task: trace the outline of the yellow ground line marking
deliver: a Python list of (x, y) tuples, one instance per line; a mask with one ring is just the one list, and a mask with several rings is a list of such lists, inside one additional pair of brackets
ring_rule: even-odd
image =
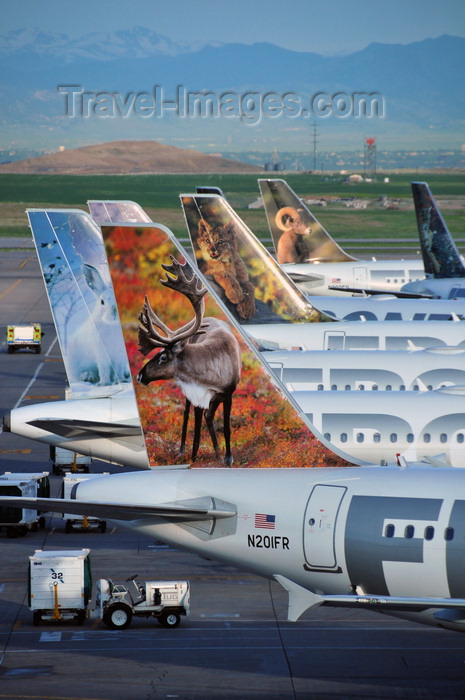
[(56, 395), (28, 395), (24, 397), (23, 396), (23, 400), (30, 400), (41, 399), (39, 400), (48, 399), (57, 399), (60, 397)]
[(62, 358), (45, 358), (45, 362), (63, 362)]
[(18, 269), (22, 269), (29, 261), (34, 259), (35, 257), (36, 256), (31, 256), (26, 259), (20, 264)]
[(3, 449), (5, 450), (0, 450), (0, 454), (29, 454), (31, 453), (31, 449)]
[(18, 279), (0, 295), (0, 299), (1, 299), (13, 290), (22, 280), (20, 279)]

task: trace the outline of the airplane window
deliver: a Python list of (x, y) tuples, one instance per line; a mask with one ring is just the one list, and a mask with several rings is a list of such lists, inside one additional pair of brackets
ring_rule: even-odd
[(412, 525), (407, 525), (404, 532), (404, 536), (409, 539), (413, 538), (414, 534), (414, 526)]
[(356, 439), (358, 443), (360, 443), (364, 442), (364, 434), (362, 433), (357, 433)]
[(348, 385), (345, 385), (345, 389), (346, 391), (350, 391), (351, 389), (350, 385), (346, 384)]
[(329, 433), (325, 433), (324, 436), (325, 439), (329, 441), (331, 441), (331, 434)]
[(456, 438), (457, 442), (458, 443), (462, 444), (464, 441), (464, 434), (462, 433), (458, 433)]
[(397, 284), (398, 283), (398, 279), (396, 278), (394, 278), (394, 284)]
[(427, 540), (429, 541), (433, 539), (434, 535), (434, 527), (430, 526), (427, 526), (425, 529), (424, 536), (425, 540)]
[(375, 384), (372, 386), (372, 390), (375, 391), (379, 390), (378, 389), (378, 385), (376, 384)]
[(426, 318), (426, 314), (424, 313), (415, 313), (413, 317), (413, 320), (416, 321), (420, 321), (425, 319)]
[(323, 391), (324, 389), (324, 388), (323, 384), (318, 384), (317, 390), (319, 391)]
[(373, 442), (378, 443), (380, 442), (381, 438), (381, 436), (379, 432), (373, 434)]
[(390, 442), (392, 443), (396, 443), (397, 441), (397, 434), (395, 433), (391, 433), (390, 438)]
[(401, 391), (405, 391), (405, 385), (401, 384), (399, 387), (400, 392)]
[(431, 385), (427, 385), (427, 389), (430, 391), (434, 390), (433, 389), (433, 386)]
[(386, 384), (386, 391), (391, 391), (392, 389), (392, 385), (388, 384), (387, 386)]
[(444, 539), (447, 541), (451, 541), (454, 537), (454, 528), (451, 527), (447, 527), (444, 532)]
[(445, 443), (447, 443), (447, 434), (443, 433), (440, 436), (440, 442), (444, 444)]
[(442, 314), (432, 313), (428, 316), (428, 320), (433, 321), (431, 320), (443, 321), (452, 319), (450, 314)]
[(387, 524), (385, 530), (385, 537), (392, 538), (394, 535), (395, 530), (395, 526), (392, 524)]
[(399, 312), (387, 312), (385, 319), (386, 321), (391, 320), (403, 320), (402, 318), (402, 314)]
[(365, 386), (362, 384), (361, 383), (358, 387), (358, 390), (363, 391), (365, 390)]
[(419, 388), (418, 384), (417, 384), (413, 386), (413, 390), (416, 391), (420, 390), (419, 389)]
[(429, 433), (425, 433), (423, 437), (424, 444), (425, 443), (430, 443), (431, 439), (431, 435)]
[(337, 389), (337, 385), (333, 384), (332, 386), (331, 384), (331, 389), (332, 391), (336, 391)]
[(340, 436), (340, 441), (344, 443), (347, 442), (347, 435), (346, 433), (342, 433)]
[(408, 433), (407, 436), (407, 442), (409, 443), (413, 443), (414, 441), (414, 435), (412, 433)]

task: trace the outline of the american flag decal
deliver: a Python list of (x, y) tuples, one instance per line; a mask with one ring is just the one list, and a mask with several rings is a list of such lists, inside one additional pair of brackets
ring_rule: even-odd
[(255, 528), (274, 529), (275, 525), (276, 516), (269, 514), (255, 514)]

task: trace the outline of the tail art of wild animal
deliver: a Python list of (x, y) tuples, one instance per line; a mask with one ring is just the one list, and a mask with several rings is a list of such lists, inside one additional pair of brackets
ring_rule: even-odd
[(139, 349), (145, 356), (155, 348), (164, 348), (145, 364), (137, 378), (139, 383), (147, 385), (152, 381), (174, 379), (186, 397), (181, 437), (180, 456), (184, 456), (190, 405), (194, 406), (195, 421), (192, 460), (195, 461), (199, 447), (202, 418), (204, 413), (216, 456), (221, 457), (213, 420), (218, 406), (223, 403), (225, 449), (224, 464), (231, 467), (233, 460), (230, 444), (230, 419), (232, 396), (240, 379), (241, 365), (241, 356), (239, 344), (228, 324), (220, 319), (209, 317), (204, 318), (204, 296), (207, 291), (200, 280), (192, 271), (187, 263), (181, 264), (171, 255), (172, 265), (161, 265), (167, 273), (166, 279), (159, 280), (163, 285), (181, 293), (190, 301), (195, 313), (195, 318), (174, 331), (167, 327), (154, 312), (147, 297), (139, 317)]
[(281, 208), (276, 215), (276, 224), (283, 232), (279, 240), (277, 248), (277, 259), (280, 264), (302, 262), (308, 254), (308, 250), (305, 245), (302, 245), (300, 237), (311, 233), (311, 229), (301, 218), (299, 211), (292, 207), (287, 206)]
[(99, 269), (85, 262), (82, 266), (82, 275), (90, 292), (86, 295), (87, 301), (90, 295), (94, 297), (94, 305), (90, 314), (84, 324), (75, 330), (67, 347), (70, 363), (75, 380), (103, 386), (130, 381), (129, 368), (122, 338), (115, 297), (108, 271), (103, 266)]
[(240, 316), (244, 319), (251, 318), (255, 312), (255, 304), (254, 287), (250, 281), (247, 269), (237, 250), (237, 245), (234, 235), (234, 223), (230, 221), (224, 225), (212, 226), (202, 218), (198, 225), (198, 245), (206, 265), (202, 270), (204, 274), (212, 276), (215, 281), (224, 291), (228, 300), (235, 305)]

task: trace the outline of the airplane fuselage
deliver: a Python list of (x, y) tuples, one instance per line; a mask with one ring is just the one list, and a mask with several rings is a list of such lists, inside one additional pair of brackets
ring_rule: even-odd
[(433, 390), (450, 385), (465, 384), (465, 347), (442, 346), (418, 351), (389, 351), (375, 352), (335, 350), (329, 352), (325, 350), (295, 351), (283, 351), (277, 350), (262, 353), (262, 357), (272, 370), (277, 378), (291, 391), (355, 391), (386, 391)]
[[(343, 287), (354, 288), (383, 290), (387, 292), (399, 291), (405, 284), (423, 279), (425, 275), (422, 259), (418, 258), (407, 260), (358, 260), (354, 262), (313, 262), (290, 264), (283, 264), (282, 268), (299, 287), (303, 291), (309, 295), (322, 295), (335, 296), (348, 295)], [(329, 289), (329, 287), (338, 287), (341, 289)]]
[[(412, 589), (415, 597), (465, 598), (465, 497), (463, 472), (454, 470), (379, 468), (262, 470), (246, 469), (211, 469), (159, 470), (112, 476), (80, 483), (75, 494), (77, 500), (103, 501), (146, 504), (193, 501), (208, 495), (215, 499), (226, 499), (237, 513), (231, 517), (207, 521), (175, 524), (159, 518), (142, 519), (125, 524), (164, 542), (233, 564), (270, 578), (280, 575), (305, 589), (330, 594), (366, 593), (371, 596), (412, 596)], [(428, 610), (424, 620), (437, 624)]]
[(392, 321), (388, 323), (383, 321), (352, 321), (338, 322), (325, 323), (306, 323), (248, 324), (243, 327), (248, 335), (257, 340), (264, 348), (287, 350), (407, 350), (413, 345), (419, 349), (431, 347), (448, 345), (452, 346), (465, 345), (465, 321), (430, 321), (423, 323), (404, 321)]
[(331, 317), (344, 321), (357, 321), (361, 320), (372, 321), (416, 321), (451, 320), (453, 313), (461, 319), (465, 314), (465, 304), (454, 299), (402, 299), (391, 295), (361, 296), (349, 296), (311, 296), (311, 303), (320, 311)]
[(395, 464), (397, 454), (412, 462), (428, 459), (443, 465), (465, 468), (465, 386), (451, 387), (429, 392), (398, 392), (354, 391), (323, 392), (293, 391), (292, 396), (306, 416), (313, 432), (326, 446), (353, 463)]

